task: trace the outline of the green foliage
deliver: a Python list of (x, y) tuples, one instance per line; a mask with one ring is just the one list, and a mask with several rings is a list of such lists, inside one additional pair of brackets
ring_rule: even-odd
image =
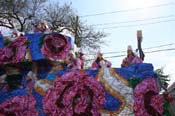
[(164, 68), (160, 68), (160, 69), (155, 70), (154, 75), (157, 79), (158, 77), (159, 83), (161, 88), (166, 89), (168, 86), (168, 82), (170, 81), (169, 77), (171, 76), (169, 75), (165, 75), (163, 69)]
[(169, 79), (169, 75), (165, 75), (163, 69), (164, 68), (160, 68), (160, 69), (155, 70), (156, 77), (157, 76), (163, 81), (167, 81), (165, 82), (171, 81)]
[(128, 82), (131, 88), (132, 86), (133, 90), (137, 85), (138, 84), (143, 80), (141, 79), (136, 77), (132, 77), (128, 79)]
[(9, 40), (5, 40), (3, 43), (4, 46), (6, 46), (10, 44), (10, 41)]
[(163, 111), (163, 116), (171, 116), (170, 112), (169, 111), (170, 104), (166, 101), (164, 101), (163, 105), (164, 113)]
[(29, 41), (27, 41), (24, 43), (26, 46), (32, 43), (30, 42), (32, 41), (27, 40)]
[(41, 48), (44, 42), (44, 38), (48, 35), (50, 34), (44, 34), (40, 39), (39, 47)]

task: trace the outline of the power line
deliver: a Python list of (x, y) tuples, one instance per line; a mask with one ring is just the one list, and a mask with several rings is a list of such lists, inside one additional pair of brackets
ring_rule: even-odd
[[(143, 50), (147, 50), (152, 49), (165, 47), (175, 45), (175, 43), (170, 43), (168, 44), (164, 44), (156, 46), (151, 47), (143, 48)], [(102, 54), (111, 54), (124, 53), (127, 51), (125, 50), (117, 52), (105, 52)], [(87, 55), (97, 55), (95, 54), (84, 54)]]
[(168, 6), (174, 5), (174, 2), (171, 2), (169, 3), (156, 5), (150, 6), (143, 8), (142, 8), (128, 9), (115, 11), (107, 12), (97, 13), (85, 15), (80, 16), (81, 18), (88, 17), (96, 16), (105, 15), (119, 13), (124, 12), (128, 12), (141, 10), (151, 8), (156, 8)]
[(102, 26), (116, 24), (121, 24), (126, 23), (139, 22), (144, 21), (153, 20), (162, 19), (175, 17), (174, 15), (169, 15), (167, 16), (163, 16), (150, 18), (138, 20), (134, 20), (124, 21), (118, 22), (104, 23), (94, 24), (90, 26)]
[[(157, 50), (147, 52), (143, 52), (147, 54), (150, 53), (162, 52), (171, 51), (175, 51), (175, 48), (171, 48), (167, 49), (163, 49)], [(107, 58), (111, 58), (118, 57), (122, 57), (126, 55), (116, 55), (118, 56), (114, 56), (104, 57)]]
[[(175, 51), (175, 48), (170, 48), (168, 49), (163, 49), (157, 50), (146, 52), (145, 51), (146, 54), (151, 53), (162, 52), (171, 51)], [(122, 55), (118, 55), (114, 56), (104, 57), (105, 58), (117, 58), (127, 56), (123, 54)], [(88, 59), (85, 61), (90, 61), (95, 59)]]
[(107, 27), (101, 28), (104, 29), (114, 29), (121, 28), (134, 27), (146, 25), (146, 26), (149, 25), (162, 23), (173, 22), (175, 21), (175, 19), (172, 19), (168, 20), (160, 21), (148, 23), (144, 23), (133, 25), (117, 26)]
[(174, 51), (175, 49), (175, 48), (168, 48), (170, 49), (165, 49), (157, 50), (146, 52), (144, 53), (153, 53), (157, 52), (170, 51)]
[[(123, 57), (127, 55), (116, 55), (116, 56), (105, 57), (103, 58), (108, 58), (119, 57)], [(87, 59), (84, 61), (90, 61), (95, 59)]]
[[(164, 52), (171, 51), (175, 51), (175, 48), (171, 48), (169, 49), (163, 49), (157, 50), (146, 52), (145, 51), (146, 54), (160, 52)], [(127, 56), (123, 54), (122, 55), (118, 55), (106, 57), (103, 58), (117, 58)], [(95, 59), (88, 59), (85, 61), (90, 61)]]
[(145, 50), (149, 49), (158, 48), (169, 46), (175, 45), (175, 43), (171, 43), (169, 44), (165, 44), (157, 46), (145, 48), (143, 49)]

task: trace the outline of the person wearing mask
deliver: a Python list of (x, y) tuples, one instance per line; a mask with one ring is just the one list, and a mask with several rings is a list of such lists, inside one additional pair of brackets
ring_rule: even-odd
[(98, 53), (96, 60), (93, 62), (91, 68), (94, 69), (98, 69), (106, 67), (111, 67), (112, 63), (111, 65), (111, 62), (108, 61), (103, 58), (103, 54), (102, 53)]
[(127, 57), (123, 59), (121, 66), (121, 67), (125, 67), (129, 66), (133, 64), (142, 63), (143, 61), (136, 55), (134, 53), (132, 49), (132, 46), (129, 45), (127, 49)]
[(44, 20), (40, 21), (41, 22), (37, 21), (36, 24), (34, 24), (34, 27), (33, 32), (36, 33), (49, 33), (50, 31), (49, 26), (48, 26), (46, 21)]
[(67, 61), (65, 61), (67, 71), (68, 70), (77, 70), (81, 69), (81, 60), (78, 58), (76, 58), (74, 52), (70, 52), (68, 57)]
[(84, 69), (84, 56), (83, 58), (84, 54), (82, 51), (78, 51), (77, 56), (77, 60), (79, 64), (80, 68), (80, 69)]
[(50, 30), (48, 26), (46, 21), (44, 20), (42, 20), (40, 26), (41, 27), (40, 30), (42, 32), (50, 32)]

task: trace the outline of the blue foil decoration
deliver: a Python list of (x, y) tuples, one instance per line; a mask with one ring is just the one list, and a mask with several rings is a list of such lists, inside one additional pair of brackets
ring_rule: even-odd
[(3, 36), (4, 35), (0, 34), (0, 50), (3, 46)]
[(28, 94), (26, 90), (22, 89), (18, 89), (16, 90), (4, 92), (0, 92), (0, 103), (1, 103), (8, 99), (12, 98), (16, 96), (20, 96), (27, 95)]
[(110, 94), (106, 92), (105, 94), (106, 100), (106, 102), (104, 106), (103, 107), (104, 110), (114, 111), (118, 110), (121, 105), (121, 102), (113, 96)]

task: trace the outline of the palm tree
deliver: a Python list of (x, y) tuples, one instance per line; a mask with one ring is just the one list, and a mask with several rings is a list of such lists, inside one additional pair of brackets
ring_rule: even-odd
[(169, 76), (170, 78), (170, 75), (166, 75), (163, 70), (163, 68), (158, 68), (160, 69), (156, 69), (154, 72), (154, 76), (156, 77), (158, 84), (160, 92), (162, 89), (166, 91), (168, 86), (168, 82), (170, 81)]

